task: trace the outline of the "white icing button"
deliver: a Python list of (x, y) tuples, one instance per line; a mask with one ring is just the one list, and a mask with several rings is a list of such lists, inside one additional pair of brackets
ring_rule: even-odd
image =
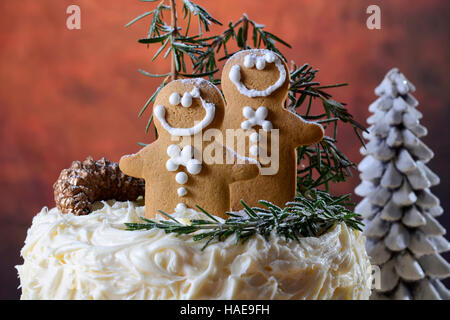
[(182, 187), (181, 187), (177, 189), (178, 196), (181, 197), (185, 196), (187, 193), (187, 192), (186, 188)]
[(187, 208), (187, 206), (186, 205), (182, 203), (178, 203), (175, 209), (175, 212), (182, 212), (186, 210)]
[(181, 98), (181, 103), (183, 107), (190, 107), (192, 104), (192, 97), (191, 93), (187, 92), (186, 91), (183, 95), (182, 100)]
[(264, 57), (258, 57), (256, 60), (256, 67), (258, 70), (262, 70), (264, 69), (266, 65), (266, 61)]
[(244, 59), (244, 66), (247, 68), (253, 68), (255, 64), (255, 56), (251, 54), (247, 55), (246, 55)]
[(184, 184), (188, 181), (188, 177), (186, 173), (184, 172), (178, 172), (176, 175), (175, 179), (178, 184)]
[(250, 154), (254, 156), (257, 156), (258, 154), (259, 149), (257, 145), (252, 145), (249, 149)]
[(169, 101), (171, 105), (178, 105), (180, 102), (180, 95), (176, 92), (175, 92), (171, 94), (169, 98)]

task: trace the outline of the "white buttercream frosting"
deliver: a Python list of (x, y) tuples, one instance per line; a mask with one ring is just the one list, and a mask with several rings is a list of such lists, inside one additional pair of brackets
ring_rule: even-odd
[[(55, 208), (48, 211), (46, 207), (34, 217), (21, 253), (25, 263), (17, 267), (19, 273), (22, 291), (21, 299), (366, 299), (370, 296), (371, 269), (364, 245), (364, 237), (359, 233), (348, 228), (344, 224), (338, 225), (321, 237), (315, 238), (302, 238), (300, 243), (286, 240), (273, 234), (268, 242), (261, 236), (251, 237), (246, 243), (236, 245), (234, 236), (223, 242), (213, 242), (201, 252), (204, 242), (194, 242), (191, 236), (175, 236), (158, 229), (137, 231), (124, 230), (124, 222), (141, 222), (140, 217), (144, 215), (146, 209), (131, 202), (103, 202), (103, 207), (86, 216), (75, 216), (71, 214), (62, 214)], [(185, 208), (174, 213), (174, 217), (186, 224), (193, 218), (205, 218), (203, 214)]]

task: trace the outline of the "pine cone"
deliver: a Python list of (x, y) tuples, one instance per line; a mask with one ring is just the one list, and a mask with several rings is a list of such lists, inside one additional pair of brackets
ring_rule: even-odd
[(121, 172), (117, 163), (112, 163), (104, 158), (94, 161), (90, 156), (84, 161), (74, 161), (70, 168), (62, 170), (58, 179), (54, 185), (54, 195), (57, 208), (64, 213), (72, 213), (76, 215), (85, 215), (91, 212), (93, 202), (97, 201), (114, 199), (118, 201), (136, 200), (140, 196), (145, 194), (145, 183), (143, 179), (138, 179), (128, 176)]

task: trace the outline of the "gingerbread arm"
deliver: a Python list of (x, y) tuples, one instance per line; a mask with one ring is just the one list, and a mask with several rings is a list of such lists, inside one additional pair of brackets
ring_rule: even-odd
[(285, 123), (285, 127), (291, 131), (292, 142), (294, 145), (294, 147), (316, 143), (322, 140), (324, 135), (324, 131), (323, 127), (319, 124), (303, 120), (301, 117), (287, 110), (286, 109), (285, 118), (282, 123)]
[(143, 173), (142, 173), (144, 166), (144, 162), (149, 160), (146, 158), (153, 153), (148, 151), (151, 145), (148, 145), (135, 154), (122, 156), (120, 160), (119, 165), (120, 170), (127, 175), (137, 178), (143, 178)]
[(256, 177), (259, 173), (259, 169), (257, 164), (251, 163), (249, 164), (234, 164), (231, 169), (231, 182), (241, 181), (244, 180), (248, 180)]
[(233, 159), (233, 163), (227, 165), (230, 171), (228, 172), (231, 183), (238, 181), (247, 180), (254, 178), (259, 175), (259, 166), (258, 162), (254, 159), (249, 158), (240, 156), (235, 152), (229, 148), (223, 147), (224, 154), (225, 154), (227, 159)]

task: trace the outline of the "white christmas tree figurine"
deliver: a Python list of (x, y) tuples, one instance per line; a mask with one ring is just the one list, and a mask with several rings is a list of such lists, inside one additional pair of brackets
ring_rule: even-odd
[(427, 134), (426, 128), (419, 124), (422, 114), (416, 109), (418, 102), (411, 94), (416, 88), (395, 68), (388, 72), (381, 84), (375, 90), (375, 94), (380, 97), (368, 108), (373, 113), (367, 120), (369, 133), (364, 135), (368, 142), (361, 152), (365, 157), (358, 166), (362, 183), (355, 189), (355, 193), (364, 198), (354, 210), (364, 217), (368, 253), (372, 260), (372, 264), (380, 267), (380, 281), (379, 288), (373, 290), (372, 299), (450, 299), (450, 291), (439, 281), (450, 276), (450, 264), (439, 254), (450, 249), (450, 244), (444, 237), (446, 231), (435, 218), (444, 212), (438, 198), (431, 193), (429, 188), (439, 183), (439, 177), (430, 170), (426, 165), (435, 154), (419, 139)]

